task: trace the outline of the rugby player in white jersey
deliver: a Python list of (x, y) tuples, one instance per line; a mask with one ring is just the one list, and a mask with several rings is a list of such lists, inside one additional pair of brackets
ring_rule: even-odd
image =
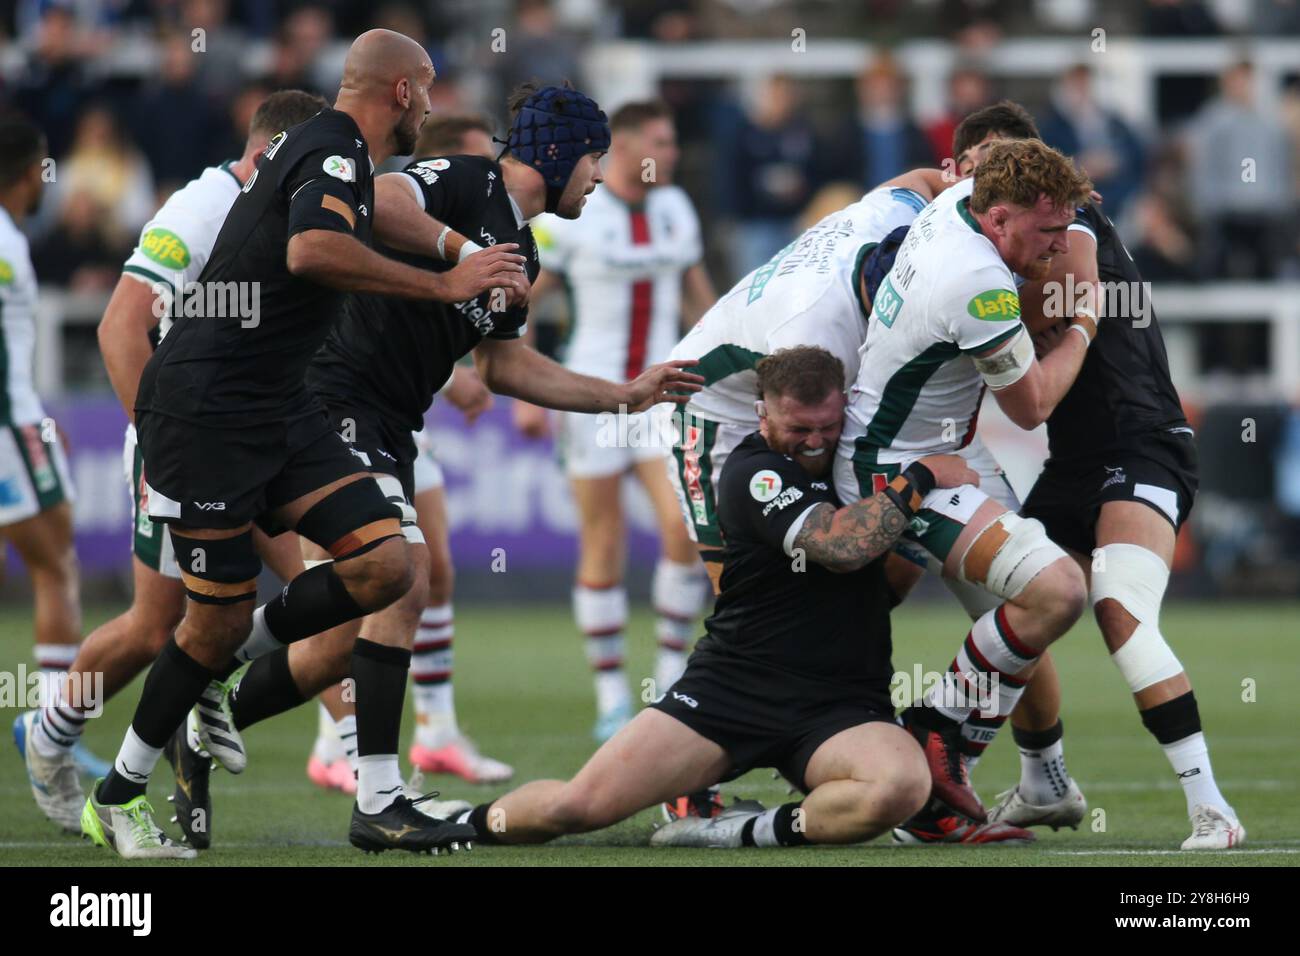
[(756, 363), (778, 349), (806, 345), (821, 346), (840, 360), (846, 372), (846, 390), (858, 374), (859, 350), (865, 339), (870, 308), (863, 271), (871, 251), (894, 230), (909, 225), (924, 206), (950, 184), (939, 170), (917, 169), (886, 182), (852, 204), (823, 218), (763, 265), (740, 280), (713, 305), (671, 352), (674, 359), (696, 359), (707, 384), (686, 404), (671, 465), (671, 480), (685, 523), (716, 588), (721, 569), (722, 540), (717, 518), (717, 483), (731, 449), (759, 427)]
[[(712, 304), (715, 293), (703, 266), (699, 223), (688, 195), (671, 181), (679, 155), (673, 121), (665, 104), (653, 101), (628, 103), (611, 115), (612, 144), (606, 162), (604, 186), (591, 196), (580, 223), (547, 215), (534, 225), (544, 269), (533, 293), (538, 298), (561, 277), (572, 310), (565, 365), (575, 372), (617, 380), (634, 378), (650, 365), (665, 359), (682, 332)], [(656, 695), (676, 681), (684, 668), (688, 644), (707, 595), (694, 550), (681, 524), (664, 466), (669, 452), (666, 406), (640, 415), (566, 413), (559, 417), (558, 445), (578, 508), (580, 553), (573, 595), (574, 614), (594, 673), (597, 708), (593, 737), (604, 742), (632, 717), (632, 700), (624, 670), (624, 644), (628, 607), (624, 578), (626, 527), (621, 492), (624, 475), (632, 472), (645, 490), (657, 517), (662, 550), (650, 584), (658, 647), (654, 678)], [(519, 408), (516, 418), (527, 435), (541, 433), (540, 409)]]
[[(13, 113), (0, 118), (0, 551), (6, 539), (15, 546), (31, 578), (35, 602), (35, 656), (49, 691), (59, 688), (78, 651), (81, 623), (77, 561), (73, 545), (72, 487), (62, 444), (53, 420), (47, 417), (33, 381), (36, 336), (37, 280), (21, 223), (39, 207), (45, 180), (46, 137), (25, 117)], [(22, 714), (14, 723), (15, 738), (21, 750), (33, 717)], [(88, 772), (104, 762), (81, 749), (75, 755)], [(69, 754), (69, 776), (76, 779)]]
[[(1182, 849), (1232, 849), (1243, 844), (1247, 833), (1216, 783), (1191, 681), (1159, 629), (1159, 612), (1172, 561), (1176, 533), (1193, 505), (1197, 481), (1195, 443), (1170, 374), (1158, 320), (1146, 302), (1130, 300), (1131, 314), (1107, 316), (1074, 384), (1048, 419), (1049, 459), (1019, 513), (1041, 521), (1052, 539), (1069, 551), (1088, 577), (1090, 602), (1110, 655), (1133, 694), (1143, 724), (1161, 746), (1183, 790), (1193, 830)], [(1060, 683), (1054, 668), (1043, 659), (1010, 719), (1021, 758), (1021, 779), (989, 813), (990, 819), (1022, 826), (1078, 825), (1087, 805), (1064, 765)], [(1039, 333), (1040, 356), (1065, 333), (1060, 306), (1073, 307), (1070, 291), (1100, 281), (1108, 288), (1125, 287), (1136, 297), (1143, 280), (1112, 224), (1094, 201), (1077, 209), (1070, 251), (1056, 259), (1048, 279), (1022, 287), (1027, 327)], [(971, 114), (955, 130), (953, 152), (961, 175), (971, 175), (991, 145), (1002, 140), (1039, 138), (1033, 118), (1018, 104), (1004, 101)], [(963, 752), (977, 757), (1005, 718), (971, 718), (964, 727)], [(977, 740), (972, 723), (984, 729)]]
[(945, 677), (908, 712), (907, 720), (926, 752), (938, 801), (978, 822), (986, 818), (960, 755), (961, 723), (976, 710), (1011, 713), (1040, 654), (1078, 619), (1087, 596), (1081, 571), (1035, 520), (1019, 518), (1005, 501), (1006, 482), (995, 463), (973, 443), (979, 403), (987, 387), (1011, 420), (1029, 430), (1044, 422), (1076, 378), (1096, 330), (1095, 306), (1078, 306), (1064, 342), (1038, 362), (1020, 314), (1015, 275), (1034, 281), (1048, 276), (1053, 258), (1069, 251), (1068, 229), (1092, 185), (1064, 156), (1034, 140), (992, 146), (974, 177), (948, 190), (917, 218), (876, 296), (834, 472), (841, 499), (870, 494), (923, 454), (954, 453), (968, 459), (981, 482), (927, 496), (904, 537), (948, 577), (998, 602), (978, 617)]
[[(427, 604), (420, 617), (411, 659), (412, 694), (416, 718), (414, 736), (408, 755), (413, 766), (426, 773), (453, 773), (472, 783), (503, 782), (513, 775), (513, 767), (478, 752), (476, 744), (459, 729), (453, 698), (453, 653), (454, 621), (452, 601), (454, 570), (450, 549), (443, 474), (430, 437), (424, 429), (415, 436), (419, 453), (414, 464), (414, 503), (419, 527), (430, 552)], [(318, 734), (307, 767), (308, 778), (318, 785), (351, 794), (356, 792), (355, 706), (345, 701), (339, 684), (320, 694)], [(492, 125), (483, 117), (470, 114), (451, 114), (426, 121), (414, 151), (417, 156), (475, 155), (494, 160), (498, 152), (492, 142)], [(471, 365), (458, 365), (440, 394), (471, 423), (491, 406), (494, 399)]]
[[(274, 134), (304, 121), (328, 105), (322, 98), (292, 89), (271, 94), (254, 112), (242, 157), (207, 169), (171, 196), (142, 229), (139, 242), (125, 264), (97, 333), (109, 379), (129, 421), (124, 448), (124, 467), (133, 502), (132, 560), (133, 594), (131, 608), (91, 632), (69, 667), (84, 687), (102, 673), (104, 700), (52, 700), (40, 711), (22, 715), (15, 727), (37, 802), (48, 817), (71, 831), (79, 833), (79, 816), (85, 800), (71, 762), (85, 726), (85, 713), (115, 694), (153, 662), (183, 616), (185, 593), (168, 534), (147, 516), (146, 483), (133, 425), (135, 397), (143, 367), (172, 321), (167, 309), (176, 289), (196, 280), (206, 263), (226, 214), (255, 168), (256, 160)], [(259, 553), (284, 581), (303, 570), (294, 535), (269, 538), (257, 531)]]

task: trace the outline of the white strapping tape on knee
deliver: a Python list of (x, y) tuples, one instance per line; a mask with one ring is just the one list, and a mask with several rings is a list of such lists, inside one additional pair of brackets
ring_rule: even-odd
[(989, 525), (969, 547), (961, 562), (962, 580), (981, 585), (990, 592), (1004, 599), (1014, 599), (1046, 567), (1067, 556), (1064, 550), (1048, 538), (1041, 522), (1006, 512)]
[(1163, 637), (1158, 627), (1159, 611), (1170, 573), (1161, 558), (1150, 550), (1134, 544), (1117, 543), (1104, 546), (1094, 552), (1091, 576), (1090, 599), (1094, 607), (1102, 600), (1116, 600), (1139, 624), (1127, 641), (1111, 656), (1133, 693), (1182, 673), (1183, 667)]
[(381, 491), (391, 503), (397, 506), (400, 512), (400, 523), (403, 536), (410, 544), (425, 544), (425, 539), (417, 523), (417, 511), (407, 499), (400, 481), (394, 476), (379, 473), (374, 477)]

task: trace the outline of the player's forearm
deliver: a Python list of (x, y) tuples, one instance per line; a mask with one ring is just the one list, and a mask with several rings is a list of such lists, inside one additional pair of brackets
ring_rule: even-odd
[(115, 290), (97, 330), (98, 342), (111, 385), (129, 420), (134, 422), (134, 408), (141, 375), (153, 352), (148, 333), (159, 321), (153, 316), (154, 293), (149, 287), (133, 279), (123, 278)]
[[(389, 173), (375, 179), (375, 206), (374, 233), (377, 240), (392, 248), (411, 253), (457, 262), (462, 249), (469, 240), (426, 212), (415, 198), (415, 193), (405, 180), (410, 179), (403, 173)], [(470, 244), (474, 248), (479, 248), (477, 244)]]
[(296, 235), (291, 238), (288, 248), (287, 267), (292, 274), (329, 287), (350, 292), (374, 293), (414, 299), (446, 301), (445, 284), (439, 274), (416, 268), (381, 255), (352, 236), (320, 230)]
[[(594, 377), (578, 374), (538, 352), (519, 343), (516, 347), (500, 348), (478, 367), (485, 384), (494, 392), (553, 410), (592, 413), (618, 410), (620, 405), (629, 404), (623, 385)], [(476, 361), (482, 350), (476, 349)]]
[(688, 329), (694, 326), (715, 302), (717, 298), (710, 279), (702, 264), (698, 263), (685, 272), (683, 278), (684, 289), (683, 302), (683, 328)]
[(1079, 333), (1071, 333), (1037, 364), (1039, 379), (1036, 390), (1035, 421), (1031, 428), (1046, 421), (1071, 388), (1081, 369), (1089, 347)]
[(829, 504), (818, 505), (806, 518), (794, 542), (795, 548), (802, 548), (809, 559), (829, 570), (843, 573), (857, 570), (889, 551), (906, 529), (925, 495), (936, 486), (936, 477), (924, 461), (916, 462), (877, 493), (838, 509)]

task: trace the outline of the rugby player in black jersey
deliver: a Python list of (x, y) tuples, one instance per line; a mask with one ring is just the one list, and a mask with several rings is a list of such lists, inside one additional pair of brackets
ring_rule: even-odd
[(657, 831), (651, 843), (664, 846), (791, 846), (809, 843), (848, 843), (873, 838), (912, 814), (930, 795), (930, 775), (919, 745), (895, 720), (888, 690), (892, 676), (888, 594), (880, 560), (905, 528), (924, 491), (974, 480), (974, 473), (955, 456), (930, 456), (915, 464), (874, 496), (840, 509), (829, 478), (845, 409), (841, 361), (819, 347), (804, 346), (777, 351), (757, 364), (761, 427), (734, 450), (722, 471), (719, 516), (726, 544), (717, 605), (681, 679), (601, 747), (571, 781), (538, 780), (461, 815), (486, 843), (540, 843), (561, 835), (604, 828), (658, 802), (741, 775), (754, 767), (776, 767), (805, 790), (806, 798), (771, 809), (741, 801), (714, 817), (681, 817)]
[[(1074, 314), (1098, 317), (1079, 377), (1048, 418), (1049, 458), (1020, 512), (1043, 523), (1050, 538), (1072, 553), (1088, 577), (1090, 601), (1108, 651), (1132, 692), (1143, 724), (1163, 749), (1183, 789), (1193, 830), (1182, 849), (1228, 849), (1242, 844), (1246, 831), (1216, 785), (1190, 680), (1159, 629), (1159, 612), (1173, 557), (1176, 533), (1191, 511), (1197, 486), (1197, 445), (1170, 376), (1165, 348), (1146, 285), (1114, 227), (1095, 201), (1080, 208), (1070, 230), (1070, 251), (1055, 260), (1048, 279), (1020, 287), (1023, 314), (1041, 354), (1058, 344)], [(1066, 770), (1062, 750), (1059, 677), (1046, 654), (1010, 719), (1022, 759), (1022, 780), (989, 811), (989, 820), (1020, 826), (1078, 824), (1087, 804)], [(955, 130), (953, 152), (961, 176), (971, 175), (989, 145), (1000, 140), (1039, 138), (1033, 118), (1018, 104), (1007, 101), (972, 113)], [(965, 736), (978, 753), (992, 739), (1000, 720), (968, 720)], [(1087, 323), (1074, 325), (1085, 335)]]
[[(413, 466), (417, 451), (411, 433), (422, 426), (424, 413), (460, 358), (472, 352), (484, 382), (491, 390), (553, 409), (589, 412), (641, 411), (661, 401), (685, 402), (702, 378), (681, 370), (694, 362), (677, 361), (654, 366), (624, 385), (572, 372), (523, 344), (526, 305), (509, 306), (495, 289), (443, 308), (444, 317), (431, 322), (428, 305), (401, 298), (367, 294), (352, 297), (311, 365), (307, 381), (327, 406), (331, 422), (401, 514), (402, 532), (412, 544), (415, 579), (399, 600), (365, 619), (359, 629), (344, 626), (290, 648), (275, 640), (246, 649), (257, 658), (229, 700), (231, 728), (208, 726), (204, 735), (225, 735), (297, 705), (346, 676), (355, 662), (354, 642), (378, 645), (395, 666), (390, 710), (379, 742), (359, 751), (358, 806), (366, 813), (368, 800), (381, 800), (386, 786), (401, 786), (397, 753), (404, 682), (427, 585), (428, 557), (413, 505)], [(439, 241), (446, 256), (473, 262), (480, 244), (515, 243), (526, 256), (529, 282), (538, 274), (538, 258), (528, 220), (545, 211), (577, 219), (588, 195), (600, 182), (599, 159), (609, 145), (609, 125), (594, 101), (573, 89), (523, 87), (512, 96), (510, 106), (515, 115), (506, 154), (500, 163), (477, 156), (416, 158), (403, 171), (379, 177), (376, 192), (444, 225)], [(421, 256), (380, 249), (415, 267), (443, 273), (451, 266), (431, 248)], [(351, 842), (365, 849), (382, 848), (369, 822), (354, 815)], [(204, 724), (212, 712), (200, 707), (197, 718)]]
[[(125, 857), (193, 857), (194, 849), (172, 842), (157, 828), (145, 796), (149, 776), (169, 737), (252, 631), (289, 643), (382, 608), (400, 597), (411, 584), (412, 570), (395, 508), (333, 428), (323, 406), (305, 385), (306, 365), (325, 338), (346, 291), (382, 292), (418, 300), (459, 302), (492, 287), (516, 290), (523, 260), (509, 249), (487, 249), (449, 273), (432, 273), (386, 257), (370, 249), (372, 217), (400, 243), (410, 240), (398, 217), (374, 197), (371, 162), (410, 150), (428, 111), (434, 67), (420, 45), (396, 32), (377, 30), (360, 35), (348, 52), (336, 106), (274, 137), (226, 219), (196, 290), (189, 290), (179, 318), (143, 371), (135, 414), (149, 485), (149, 516), (168, 523), (188, 599), (185, 617), (153, 667), (112, 772), (94, 787), (82, 815), (83, 833)], [(252, 522), (271, 532), (292, 529), (325, 547), (336, 560), (295, 577), (276, 600), (253, 612), (260, 561), (252, 547)], [(351, 664), (362, 709), (358, 723), (359, 750), (370, 753), (385, 731), (384, 709), (395, 687), (399, 712), (406, 668), (382, 645), (359, 640)], [(352, 814), (386, 837), (385, 845), (428, 850), (462, 841), (470, 831), (442, 824), (417, 810), (398, 785), (378, 812)], [(205, 740), (212, 755), (233, 771), (242, 770), (243, 753), (218, 732)], [(230, 723), (223, 701), (200, 701), (219, 725)], [(425, 304), (428, 322), (444, 321), (435, 308)]]

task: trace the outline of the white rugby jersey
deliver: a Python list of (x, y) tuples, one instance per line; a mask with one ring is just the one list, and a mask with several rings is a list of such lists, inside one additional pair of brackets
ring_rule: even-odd
[(702, 419), (758, 428), (756, 366), (758, 360), (778, 349), (797, 346), (821, 346), (844, 363), (846, 391), (858, 375), (859, 349), (867, 334), (867, 313), (860, 298), (858, 277), (863, 257), (897, 227), (909, 225), (926, 204), (922, 196), (909, 188), (881, 187), (868, 193), (858, 201), (823, 218), (761, 266), (743, 278), (713, 306), (671, 352), (671, 359), (698, 359), (701, 365), (691, 370), (706, 377), (706, 386), (686, 405), (689, 414)]
[(1015, 278), (968, 210), (973, 180), (966, 180), (946, 190), (915, 220), (875, 298), (857, 377), (853, 386), (838, 454), (851, 459), (860, 440), (858, 463), (900, 464), (930, 454), (952, 452), (971, 441), (984, 385), (970, 355), (1006, 341), (1022, 328)]
[(569, 294), (571, 313), (565, 365), (576, 372), (617, 381), (632, 379), (648, 366), (664, 360), (680, 336), (683, 273), (702, 258), (699, 222), (687, 194), (675, 185), (663, 185), (650, 189), (641, 207), (630, 206), (603, 186), (592, 192), (578, 220), (567, 220), (548, 214), (531, 221), (543, 268), (561, 274)]
[(0, 373), (3, 377), (3, 391), (0, 395), (0, 425), (27, 425), (42, 421), (45, 416), (41, 403), (34, 389), (33, 368), (36, 331), (37, 282), (27, 239), (14, 222), (6, 209), (0, 206)]
[[(208, 260), (226, 216), (242, 189), (242, 185), (230, 168), (234, 164), (228, 161), (218, 166), (206, 168), (199, 176), (172, 194), (143, 228), (137, 245), (123, 267), (123, 273), (151, 285), (160, 282), (172, 288), (197, 280)], [(164, 335), (173, 323), (171, 317), (166, 315), (161, 319), (159, 331)]]

